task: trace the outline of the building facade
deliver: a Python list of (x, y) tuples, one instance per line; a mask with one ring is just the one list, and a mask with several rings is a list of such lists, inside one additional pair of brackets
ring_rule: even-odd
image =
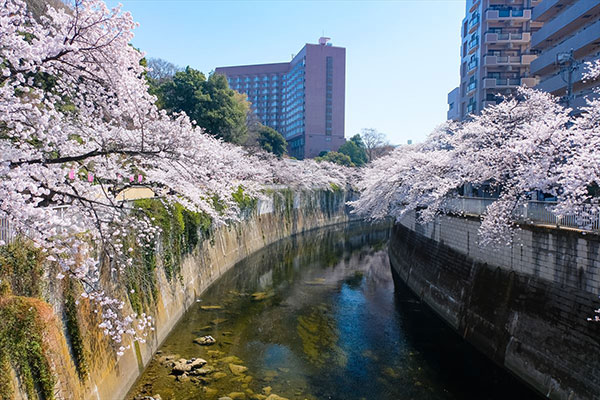
[(319, 44), (306, 44), (293, 58), (291, 62), (268, 64), (222, 67), (216, 68), (215, 72), (226, 76), (231, 88), (247, 95), (253, 110), (262, 124), (273, 128), (283, 135), (288, 143), (288, 154), (299, 159), (316, 157), (323, 151), (336, 151), (344, 142), (345, 94), (345, 48), (332, 46), (326, 38), (319, 38)]
[(530, 72), (538, 76), (539, 82), (536, 88), (549, 92), (561, 98), (564, 105), (572, 107), (577, 111), (581, 106), (585, 105), (585, 98), (594, 95), (593, 86), (597, 86), (598, 82), (584, 82), (583, 76), (585, 68), (585, 62), (600, 58), (600, 0), (544, 0), (533, 9), (532, 20), (544, 26), (532, 35), (531, 49), (539, 53), (537, 58), (531, 62)]
[(541, 22), (532, 21), (532, 8), (538, 4), (540, 0), (467, 0), (465, 17), (461, 27), (461, 50), (460, 83), (456, 100), (456, 94), (449, 93), (449, 99), (453, 96), (455, 110), (452, 114), (456, 119), (461, 120), (491, 104), (497, 104), (504, 95), (509, 95), (518, 87), (522, 85), (532, 87), (538, 82), (531, 76), (529, 68), (531, 63), (537, 56), (530, 51), (531, 34), (541, 27)]
[(447, 99), (448, 105), (447, 120), (460, 120), (459, 108), (459, 104), (460, 98), (459, 88), (457, 87), (448, 93), (448, 97)]

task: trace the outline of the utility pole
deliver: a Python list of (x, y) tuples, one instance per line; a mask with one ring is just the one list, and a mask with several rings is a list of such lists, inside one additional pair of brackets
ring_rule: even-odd
[[(573, 73), (577, 68), (578, 64), (575, 60), (573, 54), (573, 48), (568, 52), (558, 53), (556, 57), (556, 61), (559, 66), (561, 66), (561, 76), (563, 80), (567, 85), (566, 91), (566, 95), (561, 98), (561, 103), (565, 104), (566, 107), (570, 107), (573, 96)], [(566, 74), (566, 80), (565, 77), (565, 72)]]

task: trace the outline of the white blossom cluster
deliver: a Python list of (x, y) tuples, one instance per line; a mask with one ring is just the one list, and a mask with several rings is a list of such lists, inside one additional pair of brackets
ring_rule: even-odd
[[(521, 217), (515, 211), (524, 208), (536, 193), (548, 194), (557, 198), (557, 204), (552, 210), (557, 216), (576, 215), (580, 226), (585, 229), (593, 217), (599, 215), (600, 151), (600, 99), (589, 100), (581, 115), (574, 116), (571, 110), (560, 105), (558, 99), (547, 93), (521, 87), (513, 98), (508, 98), (497, 105), (485, 108), (481, 113), (464, 122), (448, 122), (437, 128), (423, 144), (399, 147), (393, 153), (377, 160), (364, 170), (358, 187), (361, 191), (360, 199), (352, 203), (357, 214), (373, 218), (392, 217), (399, 219), (408, 211), (416, 211), (422, 223), (431, 221), (437, 214), (447, 212), (449, 201), (458, 196), (463, 185), (488, 185), (499, 193), (499, 198), (487, 207), (480, 229), (480, 242), (485, 245), (499, 246), (511, 243)], [(588, 64), (588, 79), (597, 79), (600, 75), (600, 61)]]
[(347, 169), (327, 163), (297, 162), (261, 155), (249, 155), (240, 147), (225, 143), (206, 134), (183, 114), (169, 115), (155, 106), (156, 98), (148, 93), (141, 53), (130, 45), (136, 24), (129, 13), (109, 8), (100, 0), (76, 0), (72, 8), (57, 10), (49, 7), (44, 17), (32, 18), (22, 0), (0, 0), (0, 218), (7, 219), (14, 229), (30, 239), (60, 267), (57, 280), (68, 276), (82, 282), (85, 291), (82, 295), (95, 303), (102, 318), (101, 328), (118, 343), (127, 335), (142, 341), (152, 320), (149, 316), (123, 315), (124, 303), (101, 288), (100, 275), (105, 267), (113, 278), (132, 265), (131, 249), (125, 245), (128, 232), (136, 231), (137, 246), (154, 246), (159, 230), (152, 221), (133, 212), (127, 204), (117, 200), (118, 192), (133, 186), (145, 185), (168, 202), (176, 201), (193, 211), (201, 211), (209, 215), (216, 225), (238, 219), (239, 209), (231, 194), (242, 186), (246, 195), (259, 196), (263, 185), (282, 184), (298, 188), (329, 188), (330, 183), (346, 186)]

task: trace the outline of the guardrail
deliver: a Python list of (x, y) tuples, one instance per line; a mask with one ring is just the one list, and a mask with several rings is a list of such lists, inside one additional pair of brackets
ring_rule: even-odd
[[(552, 225), (558, 227), (562, 227), (573, 228), (590, 231), (600, 231), (600, 212), (590, 206), (585, 207), (578, 213), (563, 215), (558, 215), (551, 210), (558, 203), (549, 201), (528, 201), (528, 202), (515, 208), (513, 215), (518, 222), (527, 224), (540, 225)], [(486, 214), (487, 207), (497, 200), (493, 198), (456, 197), (448, 200), (445, 205), (446, 212), (451, 212), (464, 214), (481, 216)]]
[(0, 218), (0, 243), (10, 243), (12, 240), (14, 236), (10, 225), (8, 219), (4, 218)]
[[(8, 218), (0, 218), (0, 243), (8, 244), (12, 242), (15, 238), (18, 232), (15, 229), (9, 222)], [(52, 209), (56, 214), (59, 218), (64, 218), (65, 213), (69, 206), (65, 205), (58, 206), (52, 207)], [(22, 234), (27, 235), (27, 229), (18, 231)], [(62, 228), (59, 228), (57, 232), (62, 233)]]

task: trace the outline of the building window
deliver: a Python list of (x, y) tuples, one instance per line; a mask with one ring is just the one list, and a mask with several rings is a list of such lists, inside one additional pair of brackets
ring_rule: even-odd
[(333, 78), (333, 57), (329, 56), (326, 59), (326, 104), (325, 115), (326, 135), (332, 135), (332, 100)]

